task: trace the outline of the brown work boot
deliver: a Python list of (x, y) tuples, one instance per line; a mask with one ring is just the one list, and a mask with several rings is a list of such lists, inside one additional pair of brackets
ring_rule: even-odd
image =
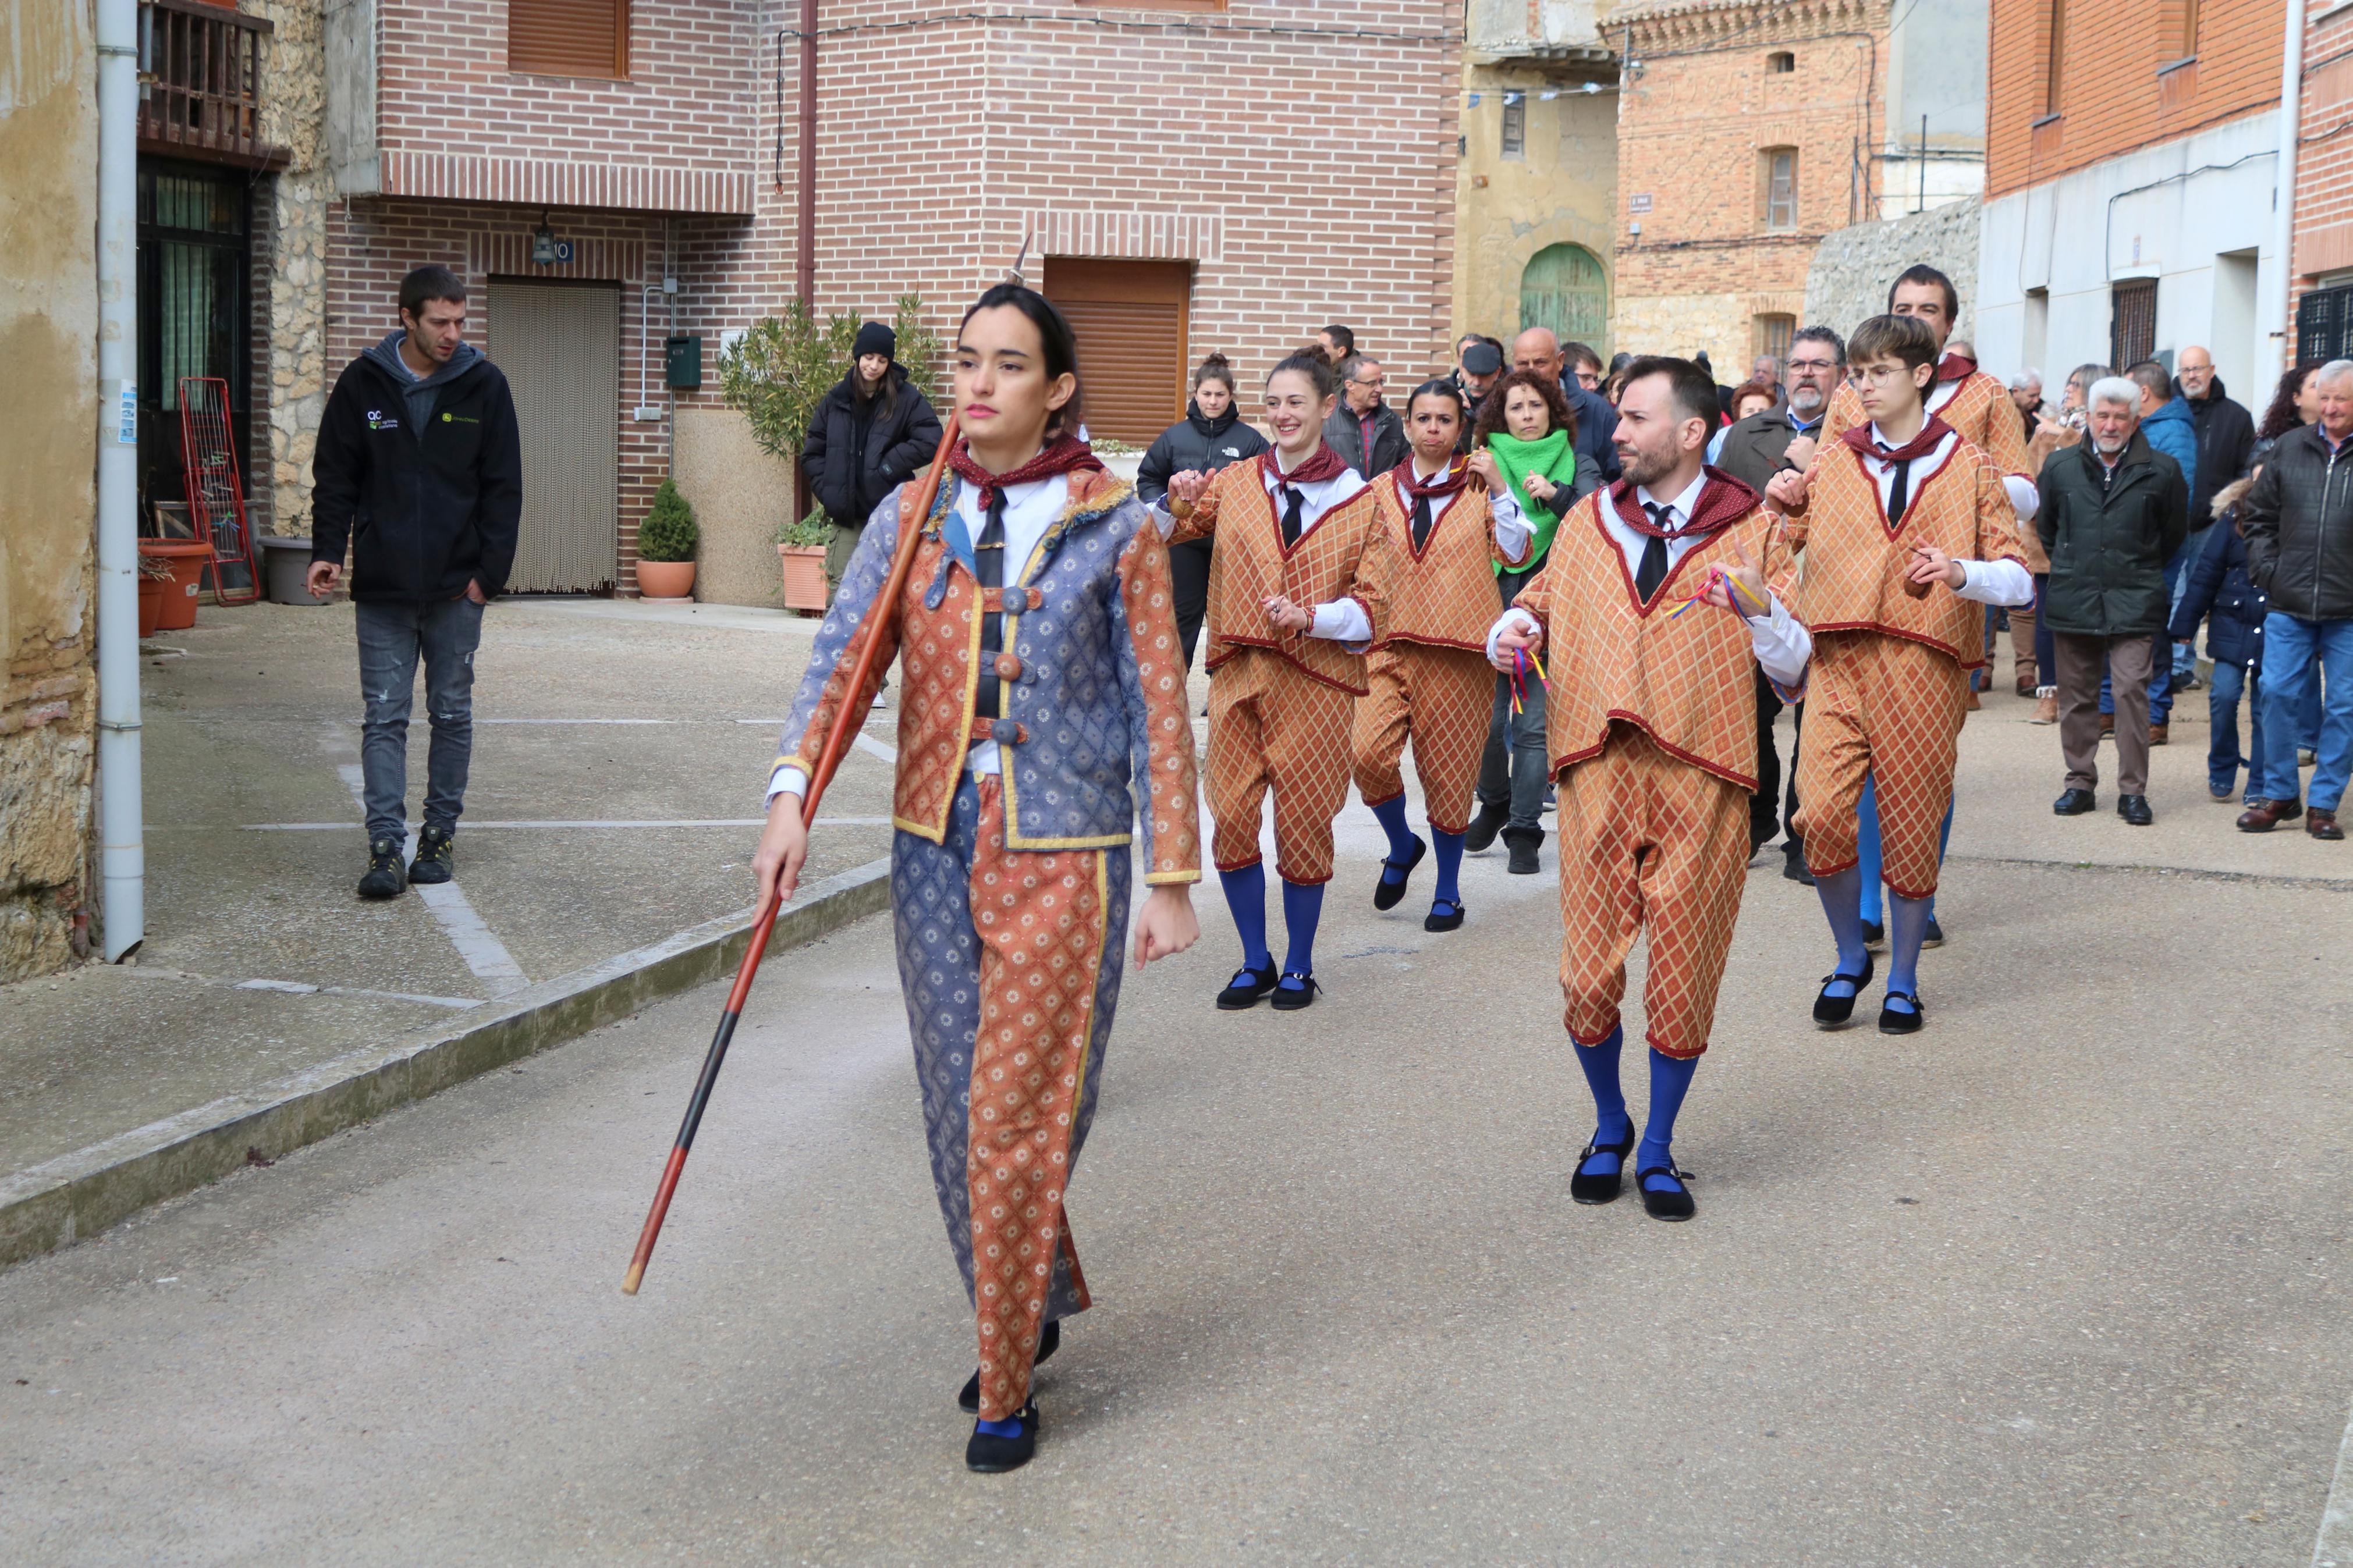
[(2341, 841), (2346, 836), (2338, 824), (2336, 811), (2315, 808), (2306, 815), (2306, 831), (2313, 838), (2327, 841)]
[(2029, 721), (2038, 725), (2052, 725), (2057, 723), (2059, 719), (2057, 696), (2054, 688), (2041, 688), (2036, 691), (2037, 700), (2036, 707)]
[(2148, 743), (2153, 747), (2169, 744), (2169, 721), (2150, 724)]
[(2294, 820), (2304, 813), (2301, 802), (2296, 800), (2279, 800), (2264, 798), (2253, 801), (2237, 820), (2237, 826), (2242, 832), (2263, 833), (2271, 831), (2282, 822)]

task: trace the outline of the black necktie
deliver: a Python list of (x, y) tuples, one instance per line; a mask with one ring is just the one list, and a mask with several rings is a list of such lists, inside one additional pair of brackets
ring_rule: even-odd
[[(1662, 535), (1647, 536), (1642, 557), (1637, 572), (1636, 587), (1640, 597), (1645, 605), (1652, 598), (1668, 574), (1668, 541)], [(1673, 515), (1672, 506), (1652, 503), (1643, 503), (1654, 527), (1662, 530), (1669, 530)]]
[[(998, 489), (988, 507), (984, 527), (975, 545), (975, 576), (982, 590), (1003, 587), (1006, 548), (1004, 519), (1006, 495)], [(999, 713), (1000, 692), (995, 660), (1003, 647), (1003, 613), (987, 611), (982, 617), (978, 677), (975, 699), (975, 712), (982, 719), (995, 719)]]
[(1426, 494), (1417, 495), (1411, 527), (1412, 549), (1418, 553), (1424, 549), (1433, 525), (1433, 518), (1430, 497)]
[(1893, 477), (1886, 510), (1890, 524), (1900, 522), (1908, 503), (1908, 472), (1910, 458), (1892, 458), (1883, 446), (1879, 450), (1883, 461), (1892, 464)]
[(1286, 485), (1282, 488), (1286, 506), (1282, 520), (1282, 534), (1284, 546), (1287, 550), (1295, 545), (1303, 531), (1303, 510), (1304, 499), (1303, 490)]

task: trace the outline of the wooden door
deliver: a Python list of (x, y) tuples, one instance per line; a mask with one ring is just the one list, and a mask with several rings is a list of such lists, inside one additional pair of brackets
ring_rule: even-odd
[(1191, 268), (1188, 263), (1048, 258), (1044, 264), (1044, 293), (1068, 319), (1077, 338), (1086, 425), (1091, 435), (1145, 447), (1183, 415), (1188, 395), (1187, 332)]

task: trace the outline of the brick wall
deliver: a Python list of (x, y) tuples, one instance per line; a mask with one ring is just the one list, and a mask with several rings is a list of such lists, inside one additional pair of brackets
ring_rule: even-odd
[[(2187, 0), (1992, 0), (1989, 68), (1987, 193), (2000, 196), (2106, 159), (2277, 103), (2285, 0), (2202, 0), (2194, 49), (2187, 47)], [(2060, 96), (2052, 117), (2048, 85), (2053, 4), (2063, 5)]]
[[(2307, 28), (2296, 200), (2292, 283), (2297, 293), (2316, 276), (2353, 268), (2353, 11), (2342, 11)], [(2288, 319), (2293, 331), (2294, 303)]]
[[(1612, 16), (1611, 26), (1630, 29), (1631, 68), (1622, 94), (1618, 136), (1617, 346), (1636, 352), (1708, 353), (1723, 380), (1739, 380), (1752, 355), (1756, 317), (1802, 314), (1808, 268), (1822, 235), (1875, 214), (1875, 155), (1883, 120), (1888, 14), (1884, 0), (1809, 0), (1788, 5), (1725, 1)], [(1785, 230), (1767, 229), (1764, 203), (1766, 156), (1775, 147), (1797, 151), (1795, 223)], [(1794, 56), (1792, 70), (1770, 70), (1770, 56)]]

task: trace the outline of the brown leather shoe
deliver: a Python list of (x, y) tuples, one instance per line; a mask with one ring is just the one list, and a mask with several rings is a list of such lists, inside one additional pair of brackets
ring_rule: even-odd
[(2058, 701), (2055, 694), (2043, 694), (2039, 696), (2036, 707), (2029, 721), (2037, 725), (2052, 725), (2058, 722)]
[(2345, 837), (2344, 831), (2337, 822), (2336, 811), (2315, 808), (2306, 815), (2306, 830), (2312, 838), (2327, 841), (2342, 841)]
[(2017, 670), (2014, 685), (2015, 694), (2022, 698), (2030, 698), (2038, 695), (2038, 679), (2034, 666), (2027, 665)]
[(1966, 693), (1965, 710), (1973, 711), (1981, 710), (1982, 704), (1978, 692), (1973, 687)]
[(2242, 832), (2255, 833), (2270, 832), (2282, 822), (2294, 820), (2304, 813), (2301, 801), (2293, 800), (2256, 799), (2237, 820), (2237, 826)]
[(2153, 747), (2169, 744), (2169, 723), (2155, 723), (2150, 726), (2148, 743)]
[(2111, 713), (2103, 713), (2101, 717), (2100, 729), (2100, 735), (2105, 738), (2114, 734), (2116, 725), (2115, 715)]

